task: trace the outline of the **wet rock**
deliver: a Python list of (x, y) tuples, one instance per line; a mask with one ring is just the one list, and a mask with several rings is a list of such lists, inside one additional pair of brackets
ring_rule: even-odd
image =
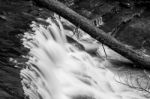
[[(20, 69), (24, 67), (25, 63), (28, 60), (21, 57), (22, 55), (26, 55), (29, 50), (22, 45), (22, 43), (21, 39), (24, 32), (30, 29), (30, 24), (33, 20), (34, 22), (36, 18), (45, 18), (49, 17), (52, 13), (51, 14), (49, 10), (39, 8), (33, 5), (33, 2), (30, 0), (0, 0), (0, 45), (0, 99), (25, 99), (24, 94), (21, 83), (20, 73)], [(13, 60), (16, 60), (16, 63), (13, 62)]]

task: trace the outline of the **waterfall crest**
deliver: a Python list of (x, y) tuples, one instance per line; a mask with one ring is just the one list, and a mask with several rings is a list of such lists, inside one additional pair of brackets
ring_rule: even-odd
[(136, 90), (128, 87), (115, 81), (115, 74), (107, 69), (104, 65), (111, 65), (108, 60), (100, 61), (100, 59), (92, 57), (87, 52), (77, 50), (76, 48), (67, 42), (66, 37), (65, 31), (60, 21), (56, 18), (55, 20), (49, 18), (45, 21), (49, 23), (48, 27), (34, 22), (32, 23), (31, 28), (32, 26), (32, 31), (24, 33), (23, 42), (24, 46), (30, 49), (29, 56), (25, 56), (30, 60), (26, 64), (26, 68), (22, 69), (20, 74), (22, 79), (22, 85), (26, 96), (30, 99), (147, 99)]

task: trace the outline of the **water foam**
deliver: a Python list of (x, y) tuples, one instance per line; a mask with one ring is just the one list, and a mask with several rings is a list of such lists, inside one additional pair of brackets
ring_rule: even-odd
[(140, 94), (135, 90), (119, 83), (115, 81), (114, 76), (116, 76), (112, 72), (105, 68), (105, 65), (112, 65), (106, 60), (100, 62), (98, 58), (94, 58), (87, 53), (82, 51), (78, 50), (67, 42), (63, 27), (59, 20), (57, 18), (55, 21), (50, 18), (46, 20), (49, 24), (49, 26), (46, 26), (33, 22), (31, 26), (32, 27), (32, 31), (25, 33), (23, 40), (24, 46), (30, 49), (29, 55), (27, 56), (30, 60), (26, 63), (26, 67), (22, 69), (20, 74), (22, 79), (22, 83), (25, 94), (30, 99), (145, 99), (145, 97)]

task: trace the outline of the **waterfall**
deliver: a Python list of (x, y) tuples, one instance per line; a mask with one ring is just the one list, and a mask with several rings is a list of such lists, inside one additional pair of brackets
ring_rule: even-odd
[[(49, 18), (45, 21), (49, 23), (48, 27), (32, 21), (32, 31), (29, 31), (25, 33), (24, 32), (23, 43), (24, 46), (30, 49), (29, 53), (26, 57), (30, 60), (26, 63), (26, 67), (22, 69), (20, 73), (22, 80), (22, 84), (24, 91), (25, 96), (31, 99), (147, 99), (143, 94), (134, 89), (122, 84), (117, 82), (115, 78), (115, 74), (105, 67), (107, 65), (111, 66), (111, 63), (107, 60), (103, 60), (97, 57), (92, 56), (86, 52), (78, 49), (67, 42), (66, 37), (65, 31), (59, 19), (53, 19)], [(99, 52), (103, 50), (99, 50)]]

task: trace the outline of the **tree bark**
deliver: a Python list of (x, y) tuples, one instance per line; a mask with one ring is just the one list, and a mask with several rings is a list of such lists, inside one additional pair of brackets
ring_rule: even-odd
[(145, 69), (150, 69), (150, 58), (149, 58), (138, 53), (129, 48), (125, 45), (118, 41), (114, 38), (109, 35), (108, 35), (103, 31), (102, 30), (95, 27), (89, 20), (82, 16), (78, 14), (68, 7), (58, 1), (54, 0), (33, 0), (38, 6), (43, 7), (55, 12), (61, 16), (65, 18), (74, 24), (79, 27), (87, 33), (92, 37), (97, 40), (111, 48), (113, 50), (117, 52), (123, 56), (130, 60), (136, 64), (136, 67), (139, 67)]

